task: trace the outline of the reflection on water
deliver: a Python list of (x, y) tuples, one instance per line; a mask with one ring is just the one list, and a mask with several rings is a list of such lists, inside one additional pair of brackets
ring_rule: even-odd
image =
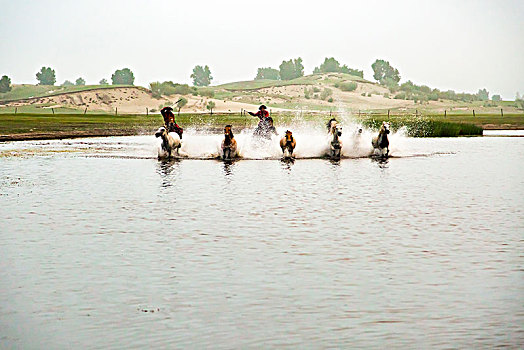
[(162, 182), (162, 187), (170, 187), (175, 180), (177, 174), (179, 170), (179, 160), (173, 159), (167, 160), (159, 160), (157, 164), (157, 173), (161, 176)]
[[(523, 255), (524, 209), (523, 138), (398, 139), (394, 157), (387, 159), (352, 158), (335, 161), (325, 159), (267, 160), (187, 160), (157, 161), (154, 139), (142, 137), (61, 141), (0, 144), (0, 151), (15, 152), (0, 160), (0, 348), (411, 348), (521, 348), (524, 341), (524, 290)], [(197, 155), (210, 151), (213, 138), (201, 138), (202, 145), (192, 144)], [(15, 155), (34, 149), (36, 154), (25, 158)], [(73, 148), (75, 152), (48, 152)], [(315, 150), (302, 148), (303, 155)]]

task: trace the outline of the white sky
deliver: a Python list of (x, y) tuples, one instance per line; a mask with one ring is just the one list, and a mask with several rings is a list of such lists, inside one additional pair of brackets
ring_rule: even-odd
[(89, 85), (103, 78), (108, 80), (116, 69), (127, 67), (134, 72), (136, 85), (148, 86), (149, 82), (169, 80), (190, 84), (190, 75), (195, 64), (210, 65), (214, 84), (253, 79), (258, 67), (278, 67), (282, 60), (302, 56), (307, 75), (327, 57), (333, 56), (342, 64), (364, 70), (364, 77), (373, 81), (371, 65), (377, 57), (387, 60), (400, 71), (402, 82), (408, 80), (444, 90), (475, 92), (480, 88), (487, 88), (491, 95), (500, 93), (504, 99), (514, 99), (516, 92), (524, 93), (524, 1), (474, 1), (468, 0), (442, 1), (285, 1), (228, 1), (94, 0), (90, 1), (14, 0), (0, 0), (0, 75), (8, 75), (14, 83), (37, 83), (35, 75), (42, 66), (49, 66), (56, 70), (57, 83), (83, 77)]

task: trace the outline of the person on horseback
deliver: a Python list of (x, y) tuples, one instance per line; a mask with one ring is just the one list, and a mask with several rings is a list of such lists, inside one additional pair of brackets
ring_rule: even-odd
[(259, 118), (260, 119), (259, 124), (260, 126), (260, 122), (264, 121), (265, 119), (269, 117), (269, 114), (265, 105), (261, 105), (259, 108), (259, 111), (255, 113), (249, 112), (248, 112), (251, 116), (255, 116)]
[(164, 119), (165, 126), (167, 131), (170, 132), (174, 132), (178, 134), (180, 138), (182, 140), (183, 128), (179, 126), (176, 122), (175, 117), (173, 113), (173, 108), (169, 107), (164, 107), (160, 112)]
[(269, 115), (266, 105), (261, 105), (257, 113), (248, 112), (251, 116), (255, 116), (259, 118), (259, 122), (253, 134), (256, 136), (265, 138), (270, 140), (271, 136), (271, 132), (277, 134), (275, 127), (273, 125), (273, 119)]

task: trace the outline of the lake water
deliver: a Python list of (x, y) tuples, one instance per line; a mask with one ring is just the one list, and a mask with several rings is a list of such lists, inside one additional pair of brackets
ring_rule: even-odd
[(297, 158), (294, 162), (282, 162), (274, 143), (262, 151), (250, 146), (248, 134), (237, 135), (244, 159), (229, 164), (208, 159), (217, 155), (219, 135), (197, 135), (188, 131), (182, 154), (193, 159), (165, 162), (156, 160), (158, 140), (150, 136), (0, 143), (0, 348), (49, 349), (82, 348), (487, 348), (499, 347), (522, 348), (524, 344), (524, 138), (508, 137), (413, 139), (399, 133), (391, 136), (392, 158), (384, 162), (369, 158), (369, 137), (365, 132), (363, 142), (346, 139), (344, 153), (349, 157), (338, 161), (315, 158), (322, 153), (323, 135), (297, 132)]

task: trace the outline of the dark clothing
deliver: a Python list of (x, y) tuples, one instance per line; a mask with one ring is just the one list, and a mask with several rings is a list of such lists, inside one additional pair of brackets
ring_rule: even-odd
[(278, 135), (278, 134), (275, 127), (271, 124), (270, 124), (265, 120), (261, 120), (258, 125), (253, 134), (255, 136), (264, 138), (269, 139), (271, 139), (272, 134)]
[(269, 117), (269, 112), (266, 110), (260, 110), (256, 113), (248, 112), (251, 116), (255, 116), (259, 118), (261, 121), (264, 120)]
[(170, 132), (174, 132), (178, 134), (181, 140), (182, 138), (183, 132), (183, 128), (181, 128), (176, 122), (174, 123), (170, 123), (167, 125), (167, 129), (168, 133)]
[(173, 115), (172, 108), (170, 107), (165, 107), (160, 111), (164, 119), (165, 126), (168, 132), (175, 132), (179, 135), (180, 139), (182, 139), (183, 129), (176, 123), (174, 113)]

